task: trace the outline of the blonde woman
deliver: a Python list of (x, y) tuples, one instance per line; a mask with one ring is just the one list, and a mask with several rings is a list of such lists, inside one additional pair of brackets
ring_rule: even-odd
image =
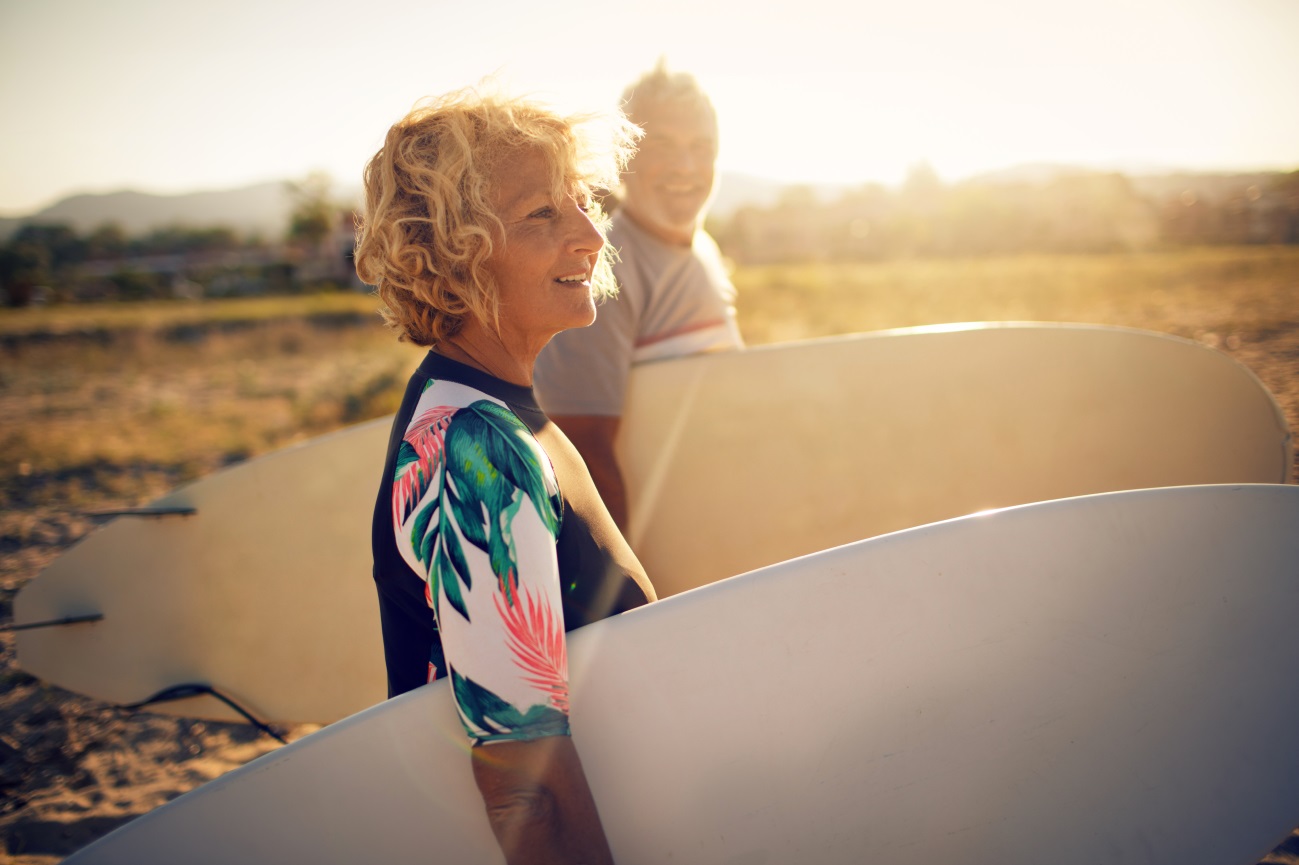
[(390, 697), (437, 678), (450, 677), (461, 721), (472, 741), (473, 769), (495, 835), (509, 863), (603, 863), (613, 861), (568, 725), (568, 687), (564, 631), (654, 600), (653, 587), (601, 501), (580, 455), (541, 411), (532, 392), (533, 361), (558, 331), (592, 323), (596, 298), (613, 290), (601, 215), (590, 190), (612, 184), (629, 156), (637, 131), (622, 116), (565, 118), (529, 102), (465, 91), (424, 104), (393, 126), (365, 173), (366, 208), (356, 250), (357, 273), (377, 288), (398, 336), (431, 349), (410, 381), (394, 424), (373, 521), (374, 573), (380, 600)]

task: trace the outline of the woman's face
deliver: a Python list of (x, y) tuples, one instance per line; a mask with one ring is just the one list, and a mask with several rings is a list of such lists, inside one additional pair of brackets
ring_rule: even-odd
[(604, 240), (579, 201), (570, 195), (559, 201), (553, 199), (548, 162), (539, 151), (524, 150), (506, 158), (495, 172), (492, 194), (493, 207), (505, 226), (504, 243), (497, 246), (485, 265), (498, 290), (500, 333), (505, 344), (539, 349), (559, 330), (590, 325), (596, 316), (590, 281)]

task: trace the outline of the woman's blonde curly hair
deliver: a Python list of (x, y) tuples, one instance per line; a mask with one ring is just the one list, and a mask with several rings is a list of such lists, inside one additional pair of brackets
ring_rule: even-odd
[[(389, 130), (384, 143), (364, 171), (365, 205), (357, 235), (355, 258), (357, 273), (364, 282), (375, 285), (384, 304), (383, 317), (401, 338), (426, 347), (455, 334), (470, 315), (494, 328), (498, 317), (497, 292), (483, 266), (505, 236), (503, 222), (490, 206), (493, 172), (502, 159), (525, 148), (542, 152), (550, 166), (556, 202), (572, 195), (585, 202), (594, 190), (614, 187), (640, 133), (621, 113), (562, 116), (534, 102), (468, 89), (423, 101)], [(606, 245), (593, 274), (593, 291), (602, 298), (616, 292)], [(591, 217), (604, 235), (608, 223), (596, 203)]]

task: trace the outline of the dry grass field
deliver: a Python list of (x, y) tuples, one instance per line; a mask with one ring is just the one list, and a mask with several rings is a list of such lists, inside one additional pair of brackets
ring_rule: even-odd
[(800, 265), (745, 269), (735, 275), (742, 333), (754, 344), (844, 333), (957, 322), (996, 320), (1075, 322), (1125, 326), (1178, 335), (1216, 347), (1252, 369), (1278, 399), (1292, 430), (1299, 430), (1299, 247), (1206, 248), (1164, 253), (1103, 256), (1030, 256), (960, 260), (927, 260), (869, 265)]
[[(183, 482), (309, 436), (392, 411), (421, 351), (399, 344), (378, 324), (373, 299), (355, 294), (203, 303), (0, 311), (0, 623), (11, 621), (13, 596), (51, 559), (93, 527), (95, 510), (142, 504)], [(1250, 367), (1279, 399), (1292, 429), (1299, 429), (1299, 248), (1217, 248), (1142, 255), (1050, 256), (751, 268), (736, 272), (742, 330), (752, 344), (869, 330), (977, 320), (1069, 321), (1130, 326), (1177, 334), (1217, 347)], [(0, 638), (0, 862), (47, 865), (121, 823), (276, 746), (250, 727), (128, 712), (42, 684), (14, 667), (12, 633)], [(1299, 835), (1268, 856), (1269, 863), (1299, 863)]]

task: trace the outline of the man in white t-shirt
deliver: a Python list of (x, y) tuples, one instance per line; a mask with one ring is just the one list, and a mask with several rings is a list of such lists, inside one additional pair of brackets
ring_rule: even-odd
[(622, 475), (612, 449), (620, 424), (630, 365), (647, 360), (743, 347), (734, 310), (735, 293), (714, 240), (701, 229), (705, 212), (714, 190), (718, 132), (714, 108), (692, 75), (668, 72), (662, 62), (624, 92), (624, 112), (646, 132), (639, 149), (622, 178), (622, 190), (608, 240), (619, 256), (614, 266), (620, 294), (599, 307), (596, 322), (588, 328), (563, 331), (542, 351), (535, 368), (535, 386), (541, 405), (581, 453), (605, 503), (624, 534), (628, 527), (628, 507)]

